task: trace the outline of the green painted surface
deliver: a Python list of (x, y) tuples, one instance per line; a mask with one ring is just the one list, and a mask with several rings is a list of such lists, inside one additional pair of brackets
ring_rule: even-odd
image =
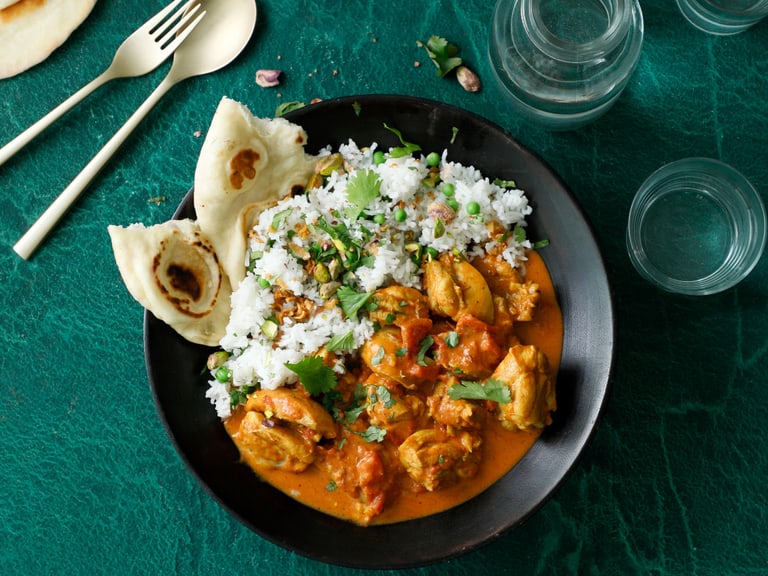
[[(661, 293), (641, 280), (629, 264), (624, 245), (625, 224), (633, 193), (647, 175), (664, 163), (688, 156), (718, 157), (743, 171), (768, 200), (768, 22), (729, 39), (708, 36), (687, 25), (671, 1), (643, 0), (647, 37), (639, 66), (620, 102), (602, 120), (573, 133), (550, 133), (522, 123), (509, 110), (492, 84), (485, 49), (493, 3), (471, 0), (431, 3), (260, 0), (256, 36), (241, 58), (220, 73), (184, 82), (159, 103), (31, 262), (21, 261), (10, 248), (25, 229), (154, 88), (167, 68), (139, 79), (118, 81), (97, 92), (0, 170), (0, 311), (0, 574), (362, 574), (310, 561), (260, 539), (226, 514), (197, 484), (171, 446), (155, 410), (145, 374), (142, 343), (142, 309), (128, 296), (113, 262), (106, 225), (165, 221), (191, 185), (197, 154), (217, 102), (224, 94), (247, 104), (255, 114), (270, 116), (280, 102), (366, 93), (399, 93), (438, 99), (473, 111), (504, 127), (553, 166), (572, 189), (597, 232), (614, 286), (619, 325), (614, 388), (604, 419), (582, 461), (548, 503), (521, 528), (458, 560), (402, 573), (425, 575), (525, 574), (660, 575), (768, 574), (768, 451), (766, 375), (768, 371), (768, 264), (764, 259), (745, 282), (723, 294), (694, 300)], [(162, 5), (160, 0), (142, 3), (101, 0), (85, 24), (50, 59), (16, 78), (0, 81), (0, 142), (5, 142), (104, 69), (124, 36)], [(462, 47), (462, 56), (487, 83), (479, 94), (467, 94), (454, 82), (440, 79), (416, 41), (439, 33)], [(255, 85), (255, 73), (259, 68), (284, 69), (283, 85), (270, 90)]]

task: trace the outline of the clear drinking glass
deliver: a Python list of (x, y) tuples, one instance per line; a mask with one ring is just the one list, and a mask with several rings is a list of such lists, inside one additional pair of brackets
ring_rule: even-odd
[(730, 35), (742, 32), (768, 15), (768, 0), (677, 0), (678, 7), (685, 18), (696, 27), (708, 33), (720, 35)]
[(717, 293), (733, 286), (746, 277), (759, 261), (766, 243), (767, 225), (764, 205), (759, 194), (746, 177), (732, 167), (717, 160), (705, 158), (687, 158), (665, 165), (649, 176), (636, 193), (630, 208), (627, 231), (627, 246), (630, 259), (641, 276), (665, 290), (688, 295), (703, 295)]
[(639, 59), (644, 35), (642, 11), (637, 0), (498, 0), (494, 11), (489, 46), (491, 64), (500, 86), (514, 108), (526, 118), (552, 129), (575, 129), (595, 119), (607, 111), (621, 94)]

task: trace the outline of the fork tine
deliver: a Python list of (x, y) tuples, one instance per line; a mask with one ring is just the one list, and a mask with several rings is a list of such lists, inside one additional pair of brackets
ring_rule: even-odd
[(141, 27), (147, 29), (148, 34), (153, 34), (162, 24), (166, 19), (166, 17), (184, 0), (174, 0), (161, 10), (154, 16), (145, 22), (146, 23)]
[(206, 10), (201, 12), (190, 22), (190, 20), (200, 8), (199, 4), (188, 14), (183, 18), (175, 28), (170, 37), (165, 39), (160, 49), (174, 52), (178, 47), (193, 31), (206, 14)]
[(155, 41), (158, 41), (165, 37), (175, 29), (177, 29), (179, 23), (185, 16), (195, 12), (200, 6), (198, 0), (188, 0), (184, 5), (179, 8), (150, 34), (155, 37)]
[(162, 42), (164, 49), (177, 32), (182, 31), (187, 24), (201, 8), (201, 6), (198, 0), (190, 0), (183, 6), (171, 17), (163, 24), (164, 28), (157, 33), (154, 38), (155, 42)]

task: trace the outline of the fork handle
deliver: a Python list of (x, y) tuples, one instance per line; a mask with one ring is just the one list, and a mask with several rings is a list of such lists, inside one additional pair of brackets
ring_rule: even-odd
[(166, 78), (150, 95), (118, 131), (59, 195), (13, 247), (14, 251), (24, 259), (28, 259), (101, 169), (148, 113), (175, 83), (174, 79)]
[(109, 69), (95, 78), (72, 95), (13, 139), (0, 149), (0, 166), (2, 165), (65, 113), (98, 88), (115, 77)]

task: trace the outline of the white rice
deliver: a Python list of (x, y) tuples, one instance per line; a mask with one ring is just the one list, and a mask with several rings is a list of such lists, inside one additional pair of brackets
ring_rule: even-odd
[[(285, 367), (319, 351), (333, 337), (351, 332), (357, 349), (373, 334), (374, 326), (362, 313), (356, 321), (345, 318), (339, 306), (328, 307), (320, 294), (320, 286), (288, 249), (289, 242), (307, 249), (316, 241), (329, 241), (329, 236), (317, 227), (309, 238), (302, 239), (294, 232), (305, 226), (316, 227), (322, 217), (329, 223), (344, 222), (354, 240), (365, 242), (367, 230), (374, 238), (366, 247), (374, 257), (369, 266), (361, 266), (353, 273), (358, 292), (370, 292), (392, 283), (421, 288), (420, 268), (413, 261), (406, 245), (415, 241), (440, 252), (457, 251), (472, 257), (497, 244), (490, 240), (487, 224), (494, 220), (510, 230), (525, 226), (525, 218), (532, 211), (522, 190), (505, 188), (490, 181), (475, 168), (448, 161), (446, 152), (441, 156), (440, 173), (442, 182), (453, 184), (459, 207), (453, 220), (439, 223), (426, 212), (432, 202), (445, 200), (440, 191), (423, 184), (429, 170), (424, 156), (388, 157), (382, 165), (373, 162), (376, 145), (363, 150), (351, 141), (339, 149), (347, 165), (356, 171), (372, 169), (380, 180), (380, 195), (366, 206), (359, 218), (351, 220), (343, 214), (351, 205), (347, 198), (347, 186), (352, 174), (333, 172), (324, 186), (284, 200), (261, 214), (250, 247), (251, 253), (260, 256), (232, 296), (232, 311), (226, 334), (219, 344), (231, 355), (224, 366), (231, 374), (230, 382), (223, 383), (213, 378), (207, 394), (222, 419), (231, 415), (230, 398), (233, 390), (257, 386), (270, 390), (296, 381), (296, 374)], [(298, 296), (310, 299), (318, 306), (307, 322), (283, 321), (277, 339), (267, 338), (260, 327), (275, 313), (273, 288), (276, 284)], [(509, 234), (501, 255), (515, 268), (521, 264), (531, 243)], [(394, 214), (401, 205), (409, 215), (403, 223), (396, 221)], [(344, 354), (354, 354), (355, 350), (336, 353), (342, 355), (335, 369), (339, 372), (344, 370)], [(471, 201), (479, 205), (478, 215), (470, 215), (465, 208)], [(370, 216), (384, 215), (384, 225), (376, 224)], [(440, 225), (444, 225), (444, 234), (434, 233)], [(277, 230), (270, 228), (275, 221), (280, 223)]]

